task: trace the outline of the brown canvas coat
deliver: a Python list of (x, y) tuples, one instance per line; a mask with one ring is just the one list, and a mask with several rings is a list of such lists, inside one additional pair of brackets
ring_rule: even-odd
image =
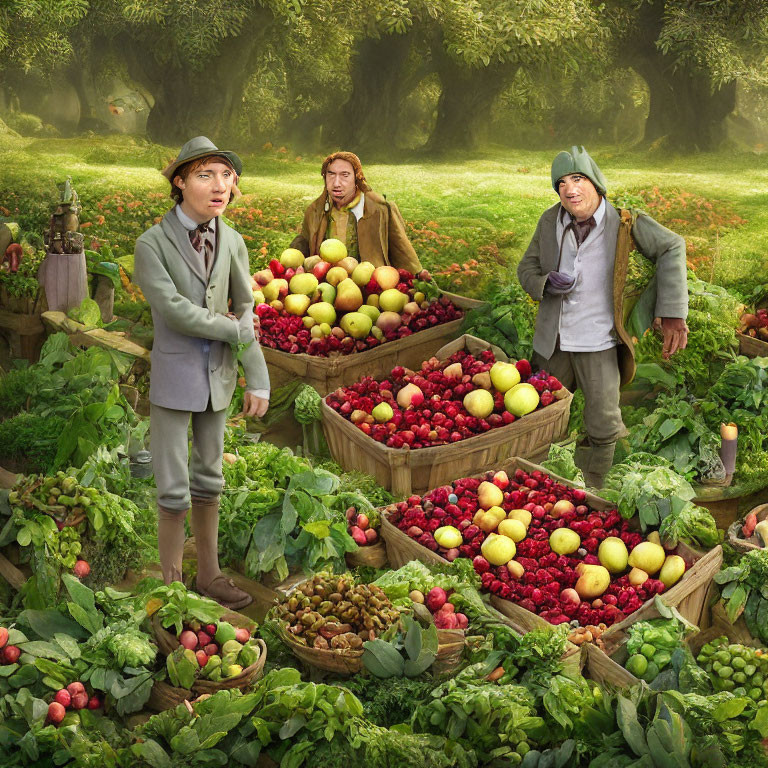
[[(397, 206), (371, 190), (365, 192), (363, 215), (357, 223), (357, 234), (359, 254), (361, 260), (370, 262), (377, 266), (391, 266), (414, 273), (420, 272), (422, 268), (417, 255), (406, 234), (403, 218)], [(318, 254), (320, 245), (325, 238), (327, 227), (327, 216), (325, 208), (328, 193), (324, 192), (307, 207), (300, 233), (290, 245), (308, 256)]]

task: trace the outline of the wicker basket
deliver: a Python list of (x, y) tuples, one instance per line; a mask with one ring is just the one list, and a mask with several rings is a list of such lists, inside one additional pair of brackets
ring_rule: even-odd
[(194, 694), (189, 689), (174, 687), (164, 681), (155, 681), (152, 688), (149, 700), (146, 705), (147, 709), (156, 712), (160, 712), (174, 708), (185, 701), (194, 698)]
[(345, 559), (348, 567), (370, 567), (378, 569), (384, 568), (388, 563), (386, 545), (380, 538), (378, 541), (371, 545), (360, 547), (354, 552), (346, 552)]
[[(698, 626), (706, 605), (707, 589), (713, 577), (720, 569), (722, 562), (722, 547), (718, 546), (705, 553), (680, 543), (677, 551), (686, 561), (689, 568), (677, 584), (663, 593), (662, 598), (667, 605), (676, 607), (687, 620)], [(417, 560), (427, 563), (448, 563), (443, 557), (420, 545), (388, 520), (386, 508), (382, 512), (381, 532), (387, 547), (389, 561), (393, 568), (398, 568), (410, 561)], [(546, 620), (508, 600), (492, 595), (491, 604), (509, 619), (514, 627), (523, 632), (551, 625)], [(612, 626), (604, 633), (603, 638), (637, 621), (659, 616), (653, 600), (649, 600), (623, 621)], [(512, 475), (519, 468), (531, 472), (537, 469), (548, 474), (560, 483), (572, 486), (570, 482), (551, 473), (547, 473), (543, 468), (515, 456), (496, 468)], [(615, 505), (587, 492), (586, 503), (598, 510), (612, 509)]]
[[(279, 626), (278, 634), (294, 655), (310, 667), (342, 675), (355, 674), (363, 670), (363, 649), (318, 649), (297, 643), (279, 620), (275, 619), (275, 624)], [(438, 649), (433, 668), (436, 673), (445, 674), (456, 669), (461, 662), (465, 641), (464, 630), (438, 630)]]
[(297, 642), (281, 620), (277, 619), (272, 615), (267, 615), (278, 629), (279, 637), (294, 655), (309, 667), (318, 669), (342, 675), (356, 674), (362, 670), (363, 649), (322, 649), (311, 647)]
[(439, 675), (447, 674), (456, 670), (461, 663), (465, 642), (465, 634), (464, 630), (458, 629), (438, 629), (438, 649), (436, 658), (432, 666), (433, 671)]
[[(261, 639), (257, 637), (256, 642), (260, 649), (260, 655), (257, 661), (247, 667), (238, 675), (219, 681), (213, 681), (202, 679), (196, 679), (191, 689), (192, 694), (214, 693), (220, 690), (237, 688), (244, 689), (248, 687), (262, 676), (267, 654), (267, 647)], [(156, 614), (151, 619), (152, 633), (155, 641), (163, 656), (167, 656), (179, 647), (179, 640), (163, 628)], [(243, 627), (252, 632), (257, 626), (255, 622), (242, 614), (234, 612), (228, 612), (223, 614), (220, 620), (228, 622), (238, 628)], [(164, 691), (164, 697), (179, 696), (168, 691)], [(166, 684), (173, 692), (185, 691), (183, 688), (173, 688)], [(191, 693), (183, 698), (192, 698)]]
[[(457, 478), (486, 470), (516, 454), (533, 459), (545, 456), (551, 443), (566, 437), (572, 395), (564, 388), (557, 393), (559, 399), (548, 406), (527, 415), (506, 426), (499, 427), (455, 443), (414, 450), (390, 448), (365, 434), (356, 426), (335, 411), (323, 399), (322, 406), (323, 429), (333, 458), (346, 470), (357, 470), (376, 477), (377, 482), (395, 495), (404, 497), (414, 493), (423, 494), (428, 490)], [(457, 350), (479, 341), (470, 336), (464, 336), (447, 347), (444, 359)], [(487, 349), (492, 345), (482, 342)]]
[(737, 332), (736, 336), (739, 342), (739, 353), (748, 357), (759, 357), (768, 356), (768, 342)]
[[(728, 539), (729, 543), (735, 550), (745, 553), (755, 549), (763, 549), (764, 547), (759, 543), (760, 539), (759, 535), (754, 534), (748, 538), (744, 538), (741, 534), (743, 520), (733, 522), (728, 530)], [(759, 522), (768, 518), (768, 503), (762, 504), (752, 509), (751, 512), (756, 514)]]

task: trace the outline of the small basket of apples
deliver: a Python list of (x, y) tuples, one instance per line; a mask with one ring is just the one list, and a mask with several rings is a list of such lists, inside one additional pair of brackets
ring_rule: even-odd
[(347, 531), (358, 546), (357, 551), (346, 553), (346, 562), (349, 567), (355, 567), (366, 566), (380, 569), (385, 567), (388, 561), (385, 543), (379, 534), (381, 520), (379, 511), (372, 507), (361, 512), (354, 506), (350, 506), (346, 511)]

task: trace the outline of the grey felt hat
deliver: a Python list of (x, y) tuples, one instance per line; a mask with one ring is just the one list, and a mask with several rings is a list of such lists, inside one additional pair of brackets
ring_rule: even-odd
[(585, 176), (591, 180), (600, 195), (605, 195), (607, 184), (605, 178), (597, 165), (587, 152), (583, 146), (573, 146), (570, 151), (560, 152), (555, 158), (552, 164), (551, 173), (552, 185), (555, 191), (558, 191), (558, 181), (564, 176), (577, 173)]
[(185, 143), (177, 156), (161, 173), (167, 178), (172, 181), (179, 167), (188, 162), (210, 155), (218, 155), (228, 159), (238, 177), (242, 174), (242, 162), (238, 155), (233, 152), (219, 149), (205, 136), (198, 136)]

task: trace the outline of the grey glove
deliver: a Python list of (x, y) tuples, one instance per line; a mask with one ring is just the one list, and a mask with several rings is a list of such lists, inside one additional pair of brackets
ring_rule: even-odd
[(556, 295), (564, 295), (570, 293), (574, 288), (576, 281), (576, 276), (564, 272), (552, 271), (548, 275), (545, 287), (545, 293)]

